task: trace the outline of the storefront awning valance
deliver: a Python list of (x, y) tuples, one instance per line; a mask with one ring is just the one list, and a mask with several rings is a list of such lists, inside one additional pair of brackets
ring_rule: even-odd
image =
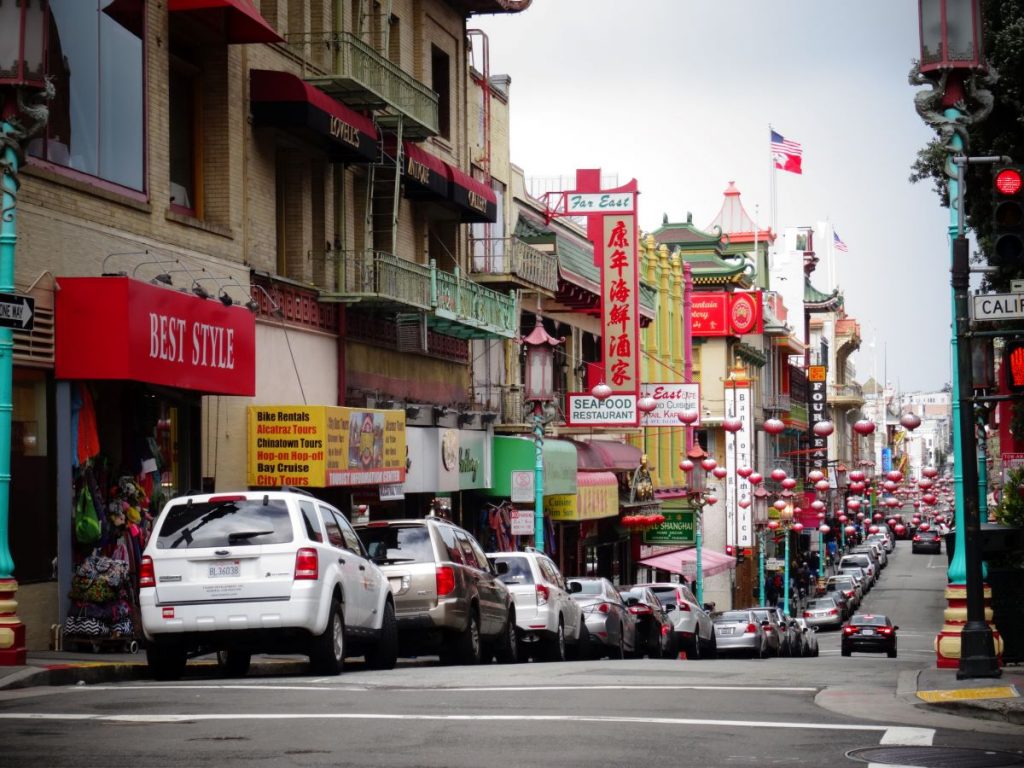
[(412, 199), (434, 199), (457, 210), (462, 222), (495, 222), (497, 218), (497, 198), (495, 193), (488, 185), (438, 157), (412, 142), (403, 142), (403, 155), (402, 171), (406, 197)]
[(120, 276), (98, 277), (57, 277), (55, 310), (55, 374), (57, 379), (137, 381), (212, 394), (254, 396), (255, 392), (255, 318), (248, 309), (238, 306), (225, 307), (221, 302)]
[(581, 441), (572, 441), (577, 450), (578, 468), (582, 470), (621, 472), (632, 471), (638, 468), (641, 462), (642, 451), (634, 446), (624, 443), (607, 440), (592, 440), (587, 442)]
[(618, 516), (619, 510), (618, 481), (614, 474), (607, 472), (578, 472), (577, 477), (577, 494), (549, 496), (545, 500), (545, 512), (554, 522), (577, 522)]
[[(692, 578), (696, 572), (697, 548), (685, 548), (661, 553), (639, 560), (638, 564), (663, 570)], [(703, 547), (701, 553), (701, 569), (705, 577), (713, 576), (735, 568), (736, 564), (735, 558)]]
[(168, 0), (168, 9), (170, 13), (185, 13), (201, 21), (207, 26), (223, 35), (224, 40), (230, 44), (267, 43), (277, 43), (284, 42), (284, 38), (279, 35), (260, 14), (251, 0)]
[(371, 162), (377, 159), (379, 148), (379, 135), (371, 119), (362, 115), (296, 76), (286, 72), (254, 69), (250, 71), (250, 102), (252, 115), (258, 124), (281, 127), (323, 147), (334, 160), (345, 162)]
[[(494, 436), (492, 458), (493, 474), (491, 488), (482, 491), (485, 495), (512, 498), (513, 473), (533, 472), (535, 467), (535, 445), (532, 438), (516, 436)], [(543, 487), (545, 496), (573, 494), (577, 493), (577, 454), (575, 446), (568, 441), (545, 439), (543, 447)]]

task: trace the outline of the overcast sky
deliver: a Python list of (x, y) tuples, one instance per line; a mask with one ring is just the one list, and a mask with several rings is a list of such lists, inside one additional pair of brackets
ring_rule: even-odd
[[(576, 168), (600, 168), (624, 182), (637, 177), (640, 190), (640, 225), (646, 232), (659, 226), (665, 213), (671, 221), (685, 221), (688, 211), (702, 228), (716, 216), (729, 180), (736, 183), (748, 212), (766, 225), (770, 215), (769, 123), (786, 138), (803, 144), (803, 175), (777, 172), (777, 222), (779, 229), (830, 220), (850, 250), (837, 258), (836, 274), (849, 314), (860, 322), (863, 344), (855, 359), (861, 383), (876, 369), (904, 391), (939, 389), (949, 378), (950, 312), (948, 214), (928, 183), (912, 185), (907, 181), (915, 153), (933, 136), (915, 112), (907, 74), (918, 50), (917, 4), (908, 0), (864, 0), (854, 3), (825, 0), (538, 0), (520, 14), (473, 17), (469, 26), (482, 29), (489, 37), (490, 73), (511, 76), (511, 158), (530, 177), (573, 176)], [(825, 271), (821, 265), (812, 279), (817, 288), (827, 288)]]

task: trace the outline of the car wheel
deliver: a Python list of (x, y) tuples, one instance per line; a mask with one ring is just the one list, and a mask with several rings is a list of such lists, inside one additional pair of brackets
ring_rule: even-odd
[(717, 639), (712, 629), (712, 633), (707, 645), (707, 650), (704, 656), (709, 659), (716, 659), (718, 654), (717, 651)]
[(384, 608), (380, 633), (377, 643), (366, 651), (365, 658), (370, 668), (376, 670), (389, 670), (394, 668), (397, 660), (398, 652), (398, 633), (394, 607), (390, 601), (386, 601)]
[(251, 661), (251, 653), (232, 649), (219, 651), (217, 655), (218, 664), (223, 674), (228, 677), (238, 678), (246, 675), (250, 667)]
[(587, 660), (590, 656), (591, 635), (585, 624), (581, 623), (580, 633), (576, 644), (573, 646), (571, 655), (574, 660)]
[(888, 658), (897, 658), (897, 648), (895, 642), (887, 652)]
[(500, 640), (496, 648), (496, 658), (499, 663), (515, 664), (522, 659), (521, 651), (514, 611), (509, 611), (504, 631)]
[(702, 650), (703, 650), (699, 635), (699, 626), (695, 632), (692, 641), (688, 643), (686, 648), (688, 659), (697, 660), (702, 657)]
[(327, 625), (322, 633), (314, 638), (309, 656), (312, 667), (317, 674), (328, 675), (339, 675), (344, 667), (345, 649), (345, 628), (342, 604), (335, 597), (331, 603), (331, 608)]
[(148, 668), (152, 676), (157, 680), (163, 681), (180, 679), (184, 671), (187, 661), (187, 655), (183, 647), (178, 644), (161, 644), (155, 643), (148, 645), (146, 651)]
[(768, 650), (766, 642), (762, 642), (758, 649), (756, 653), (756, 658), (764, 660), (768, 655)]
[(566, 646), (564, 630), (564, 625), (560, 617), (554, 638), (551, 639), (546, 642), (546, 661), (566, 661)]
[(455, 637), (453, 644), (454, 655), (461, 664), (474, 665), (481, 663), (482, 653), (479, 625), (475, 610), (471, 610), (465, 629)]
[(851, 650), (844, 646), (841, 649), (841, 655), (845, 657), (847, 657), (851, 655)]

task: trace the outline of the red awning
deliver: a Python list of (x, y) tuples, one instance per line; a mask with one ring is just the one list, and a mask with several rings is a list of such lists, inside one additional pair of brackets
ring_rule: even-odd
[(582, 470), (600, 470), (618, 472), (633, 471), (639, 467), (643, 451), (629, 444), (605, 440), (592, 440), (587, 442), (579, 441), (570, 441), (577, 447), (577, 460), (578, 468)]
[(403, 142), (403, 157), (402, 172), (406, 196), (413, 199), (436, 197), (447, 201), (450, 196), (450, 179), (447, 163), (413, 143)]
[(455, 167), (447, 163), (450, 185), (449, 192), (453, 203), (460, 209), (462, 221), (483, 223), (487, 222), (494, 223), (497, 219), (497, 198), (495, 192), (484, 183)]
[[(638, 564), (663, 570), (692, 578), (696, 572), (697, 548), (685, 548), (661, 553), (639, 560)], [(736, 568), (736, 561), (733, 557), (702, 547), (701, 554), (701, 569), (705, 577), (712, 576)]]
[(284, 38), (275, 31), (259, 13), (251, 0), (168, 0), (168, 11), (186, 13), (221, 33), (227, 43), (236, 44), (284, 42)]
[(266, 125), (275, 125), (299, 134), (323, 146), (333, 159), (344, 161), (368, 162), (377, 160), (379, 145), (379, 135), (371, 119), (357, 112), (296, 76), (287, 72), (254, 69), (250, 71), (250, 109), (257, 122)]

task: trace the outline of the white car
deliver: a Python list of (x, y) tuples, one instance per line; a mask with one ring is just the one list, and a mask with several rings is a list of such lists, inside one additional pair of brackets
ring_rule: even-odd
[(691, 590), (684, 584), (670, 582), (660, 582), (635, 585), (641, 587), (648, 587), (655, 593), (671, 620), (676, 637), (676, 647), (686, 652), (689, 659), (698, 659), (702, 657), (715, 658), (717, 643), (713, 622), (707, 606), (699, 605)]
[[(507, 565), (507, 570), (501, 573), (500, 578), (508, 588), (514, 600), (521, 659), (528, 655), (552, 661), (564, 661), (570, 653), (566, 645), (572, 645), (571, 654), (577, 658), (586, 658), (589, 652), (589, 632), (580, 607), (571, 597), (571, 591), (553, 561), (544, 554), (529, 548), (522, 552), (495, 552), (486, 554), (491, 563)], [(580, 591), (580, 584), (573, 584), (572, 591)]]
[(347, 519), (335, 508), (301, 491), (269, 490), (184, 496), (171, 499), (158, 516), (141, 562), (139, 577), (141, 614), (150, 671), (158, 679), (180, 678), (189, 654), (217, 651), (225, 672), (236, 677), (247, 673), (253, 652), (306, 653), (318, 674), (339, 674), (347, 656), (364, 655), (371, 668), (392, 669), (397, 657), (397, 631), (393, 599), (387, 579), (369, 558)]

